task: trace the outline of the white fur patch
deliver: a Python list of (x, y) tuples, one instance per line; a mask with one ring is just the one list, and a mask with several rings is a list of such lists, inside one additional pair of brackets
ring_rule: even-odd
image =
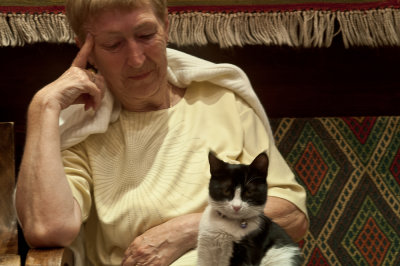
[(198, 244), (197, 251), (198, 249), (198, 260), (197, 265), (201, 266), (222, 265), (220, 266), (229, 265), (229, 259), (232, 253), (233, 240), (232, 236), (226, 233), (217, 226), (214, 225), (212, 208), (209, 205), (204, 212), (202, 216), (199, 229)]
[(230, 203), (230, 204), (232, 207), (233, 208), (238, 207), (236, 208), (241, 208), (243, 203), (242, 199), (241, 198), (241, 188), (237, 188), (235, 191), (235, 193), (234, 197)]
[(260, 266), (281, 266), (295, 265), (295, 260), (294, 262), (293, 257), (300, 254), (300, 249), (297, 247), (289, 246), (285, 246), (278, 248), (274, 246), (272, 248), (268, 250), (268, 251), (262, 260), (260, 264)]
[(259, 221), (257, 218), (249, 221), (246, 228), (241, 228), (239, 220), (233, 220), (221, 217), (211, 206), (208, 206), (203, 214), (200, 222), (198, 244), (198, 266), (225, 266), (229, 265), (230, 258), (232, 254), (233, 242), (241, 239), (250, 232), (259, 228)]

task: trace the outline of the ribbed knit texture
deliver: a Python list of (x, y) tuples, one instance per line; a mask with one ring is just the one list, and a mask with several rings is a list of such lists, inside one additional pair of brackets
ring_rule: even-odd
[[(92, 135), (82, 143), (63, 152), (65, 168), (75, 197), (80, 204), (85, 221), (86, 253), (95, 264), (108, 264), (119, 265), (125, 250), (134, 238), (150, 228), (175, 217), (190, 213), (202, 211), (207, 203), (209, 174), (208, 151), (212, 148), (223, 160), (249, 163), (260, 151), (269, 150), (271, 164), (270, 171), (274, 177), (268, 177), (272, 184), (284, 184), (288, 195), (283, 196), (305, 209), (304, 203), (305, 195), (300, 186), (295, 183), (293, 175), (274, 147), (269, 147), (271, 142), (262, 123), (251, 108), (246, 105), (231, 92), (208, 83), (194, 83), (187, 90), (183, 99), (172, 108), (150, 112), (132, 112), (122, 111), (118, 120), (110, 126), (106, 133)], [(290, 194), (290, 190), (299, 192)]]

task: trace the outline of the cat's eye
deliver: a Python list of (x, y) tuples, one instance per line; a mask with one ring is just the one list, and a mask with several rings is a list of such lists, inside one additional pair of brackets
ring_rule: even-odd
[(225, 188), (224, 190), (223, 188), (222, 194), (225, 196), (230, 196), (231, 194), (231, 190), (229, 188)]
[(245, 196), (248, 197), (252, 196), (253, 195), (253, 191), (251, 190), (246, 190), (245, 192)]

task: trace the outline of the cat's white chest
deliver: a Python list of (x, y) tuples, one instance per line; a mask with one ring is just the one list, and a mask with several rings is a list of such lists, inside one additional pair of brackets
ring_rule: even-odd
[(246, 235), (252, 231), (258, 229), (258, 220), (245, 221), (247, 220), (234, 220), (224, 217), (219, 214), (209, 206), (208, 206), (203, 214), (200, 225), (200, 233), (208, 231), (213, 232), (217, 235), (226, 235), (231, 237), (231, 241), (238, 241)]
[(198, 266), (208, 265), (207, 266), (213, 265), (224, 266), (229, 264), (233, 249), (233, 243), (237, 242), (250, 232), (258, 228), (258, 222), (256, 221), (245, 222), (245, 226), (243, 225), (243, 221), (235, 220), (231, 220), (218, 214), (215, 210), (213, 210), (209, 205), (204, 212), (201, 219), (199, 229), (198, 254)]

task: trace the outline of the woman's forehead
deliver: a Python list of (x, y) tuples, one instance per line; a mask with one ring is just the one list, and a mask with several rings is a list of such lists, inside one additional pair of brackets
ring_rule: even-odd
[(140, 7), (142, 8), (137, 8), (130, 11), (121, 10), (117, 9), (104, 11), (100, 13), (93, 19), (88, 24), (88, 31), (95, 35), (102, 34), (117, 34), (123, 31), (129, 30), (130, 31), (140, 31), (138, 30), (159, 26), (159, 21), (151, 8), (145, 7)]

